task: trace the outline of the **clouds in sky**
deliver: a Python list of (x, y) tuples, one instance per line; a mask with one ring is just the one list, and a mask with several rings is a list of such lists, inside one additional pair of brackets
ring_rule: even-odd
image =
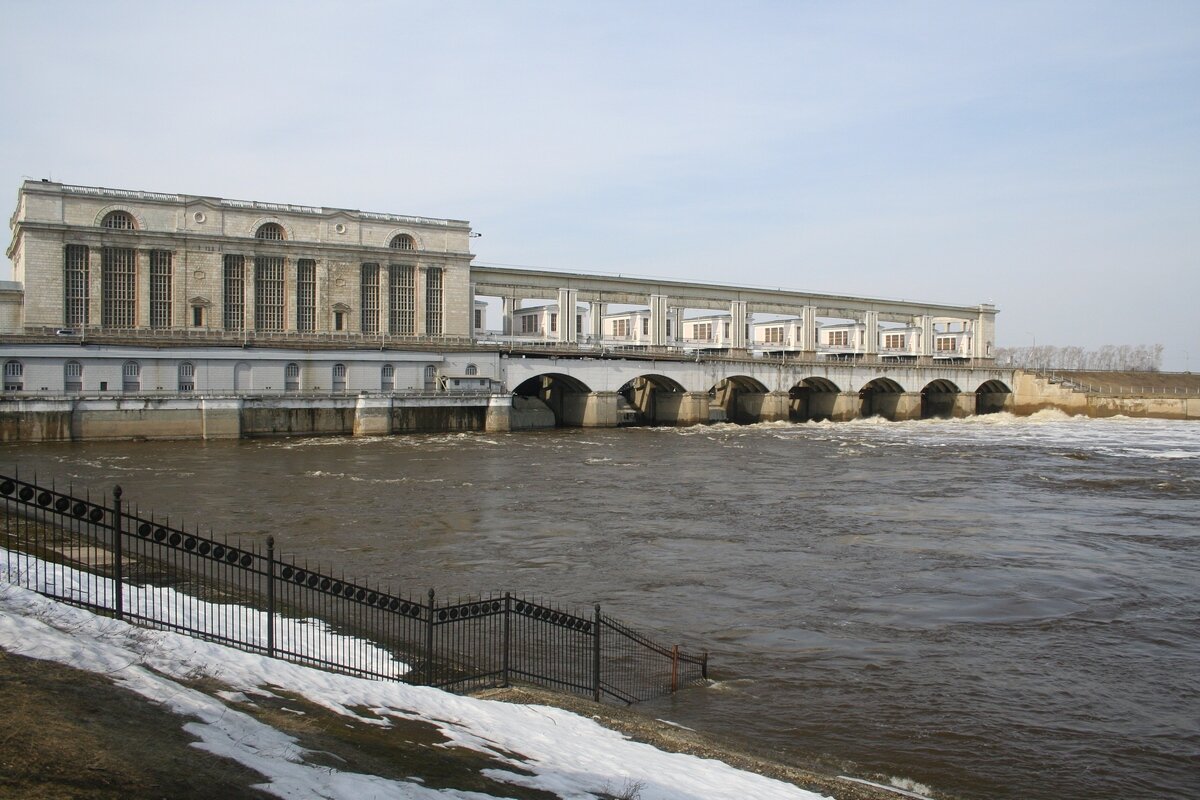
[(0, 90), (8, 120), (0, 130), (1, 177), (13, 191), (23, 175), (80, 183), (470, 219), (484, 237), (475, 242), (479, 261), (712, 280), (956, 303), (997, 302), (999, 344), (1082, 344), (1163, 342), (1172, 368), (1200, 366), (1200, 329), (1186, 300), (1200, 290), (1200, 7), (1194, 3), (577, 3), (191, 3), (13, 4), (0, 39), (10, 71)]

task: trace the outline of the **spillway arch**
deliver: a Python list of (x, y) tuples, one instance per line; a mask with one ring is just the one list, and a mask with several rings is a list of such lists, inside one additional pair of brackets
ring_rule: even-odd
[(904, 388), (898, 382), (886, 377), (878, 377), (865, 384), (859, 391), (860, 408), (859, 415), (864, 418), (879, 416), (889, 420), (896, 420), (899, 416), (899, 406), (905, 394)]
[(959, 386), (949, 379), (934, 379), (924, 386), (920, 394), (921, 404), (920, 419), (950, 418), (955, 416), (959, 396), (962, 392)]
[(713, 406), (722, 410), (726, 421), (741, 424), (752, 424), (759, 421), (760, 411), (750, 406), (756, 397), (761, 405), (761, 399), (769, 393), (770, 389), (763, 383), (755, 378), (745, 375), (731, 375), (723, 378), (709, 388), (710, 401)]
[(829, 421), (835, 418), (838, 397), (843, 391), (837, 384), (827, 378), (819, 376), (809, 376), (795, 383), (789, 390), (789, 420), (793, 422), (822, 421)]
[(1002, 412), (1011, 406), (1013, 391), (1004, 381), (992, 379), (984, 382), (975, 390), (976, 402), (975, 413), (979, 415)]
[(622, 414), (630, 414), (629, 424), (647, 425), (666, 424), (673, 422), (678, 417), (678, 399), (688, 392), (685, 386), (674, 379), (662, 374), (647, 373), (634, 377), (621, 386), (617, 391), (623, 402)]

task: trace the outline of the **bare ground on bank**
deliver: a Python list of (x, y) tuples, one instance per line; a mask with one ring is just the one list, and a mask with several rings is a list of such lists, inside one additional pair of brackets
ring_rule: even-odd
[[(265, 779), (256, 772), (192, 746), (195, 740), (183, 729), (184, 719), (101, 676), (51, 662), (35, 660), (0, 650), (0, 707), (4, 708), (5, 724), (0, 735), (0, 798), (109, 800), (158, 797), (198, 800), (213, 798), (266, 798), (274, 796), (254, 787)], [(488, 768), (514, 769), (474, 750), (449, 746), (434, 724), (391, 717), (387, 728), (332, 713), (301, 698), (275, 692), (281, 696), (226, 704), (296, 738), (310, 764), (397, 780), (419, 779), (427, 788), (451, 788), (522, 800), (556, 800), (556, 795), (492, 780), (481, 773)], [(580, 699), (522, 687), (481, 692), (480, 697), (514, 703), (555, 705), (593, 719), (632, 738), (665, 750), (710, 758), (843, 800), (895, 800), (900, 795), (811, 771), (799, 769), (721, 747), (702, 734), (654, 720), (630, 710), (600, 706)], [(609, 798), (636, 800), (639, 788), (615, 780)], [(209, 679), (189, 685), (210, 695), (227, 688)]]

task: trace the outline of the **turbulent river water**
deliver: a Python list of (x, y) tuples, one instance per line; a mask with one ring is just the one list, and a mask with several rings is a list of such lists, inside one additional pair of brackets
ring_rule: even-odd
[(1150, 420), (1069, 418), (1045, 412), (1029, 419), (1001, 414), (955, 421), (821, 423), (390, 437), (0, 446), (0, 466), (104, 491), (119, 481), (129, 501), (235, 536), (275, 535), (284, 551), (419, 592), (433, 585), (442, 594), (511, 589), (583, 606), (599, 601), (610, 615), (711, 654), (715, 684), (646, 706), (647, 711), (797, 764), (913, 780), (935, 793), (968, 798), (1197, 797), (1200, 785), (1200, 424)]

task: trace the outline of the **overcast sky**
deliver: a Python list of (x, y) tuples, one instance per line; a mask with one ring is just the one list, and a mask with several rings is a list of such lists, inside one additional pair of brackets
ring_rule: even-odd
[(478, 262), (677, 278), (961, 304), (996, 303), (998, 346), (1163, 343), (1166, 368), (1200, 370), (1200, 77), (1200, 1), (1176, 2), (594, 3), (9, 2), (3, 8), (0, 48), (8, 72), (0, 82), (0, 184), (13, 194), (25, 176), (83, 184), (467, 219), (483, 236), (473, 242)]

